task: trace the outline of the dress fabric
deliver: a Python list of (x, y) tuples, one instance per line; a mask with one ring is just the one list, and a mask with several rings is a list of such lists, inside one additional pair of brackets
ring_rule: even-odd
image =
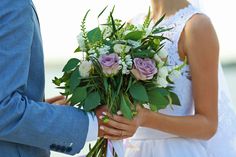
[[(179, 136), (148, 128), (139, 128), (133, 137), (127, 140), (126, 141), (126, 145), (125, 156), (128, 157), (236, 157), (236, 127), (234, 123), (236, 116), (224, 77), (221, 65), (219, 65), (219, 96), (218, 100), (219, 116), (219, 123), (218, 130), (214, 137), (208, 141), (202, 140), (178, 137)], [(161, 22), (160, 26), (170, 27), (174, 29), (164, 33), (164, 36), (169, 38), (172, 42), (166, 42), (164, 49), (165, 48), (169, 55), (168, 62), (171, 67), (184, 63), (180, 59), (178, 52), (178, 42), (182, 32), (187, 22), (196, 14), (203, 14), (201, 11), (195, 8), (190, 4), (189, 6), (180, 10), (175, 14), (166, 18)], [(189, 65), (187, 65), (182, 71), (182, 76), (174, 81), (174, 91), (178, 96), (182, 106), (177, 106), (175, 105), (159, 111), (159, 112), (167, 115), (180, 116), (194, 115), (194, 102), (192, 94), (192, 85)], [(131, 21), (133, 24), (138, 25), (143, 23), (145, 16), (146, 15), (140, 14)]]

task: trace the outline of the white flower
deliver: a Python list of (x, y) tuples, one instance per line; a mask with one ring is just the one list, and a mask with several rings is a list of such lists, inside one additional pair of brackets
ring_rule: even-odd
[(77, 39), (79, 46), (81, 50), (82, 51), (86, 51), (85, 43), (82, 33), (80, 33), (77, 37)]
[(158, 86), (165, 88), (169, 85), (168, 84), (167, 80), (161, 77), (157, 77), (156, 84), (157, 82)]
[(170, 80), (173, 81), (181, 76), (181, 72), (177, 70), (173, 70), (168, 77), (169, 77)]
[(159, 77), (166, 78), (168, 75), (168, 68), (166, 67), (161, 67), (159, 70), (158, 75)]
[(88, 61), (82, 61), (79, 67), (79, 70), (81, 77), (88, 77), (91, 69), (92, 69), (92, 63)]
[(126, 35), (130, 33), (131, 32), (133, 31), (127, 30), (124, 32), (124, 35)]
[(151, 25), (147, 28), (146, 28), (145, 32), (146, 30), (146, 34), (145, 35), (147, 36), (151, 34), (152, 30), (152, 26)]
[(130, 52), (128, 51), (132, 48), (131, 47), (126, 45), (120, 44), (115, 44), (113, 48), (115, 53), (119, 53), (118, 54), (124, 51), (125, 53)]
[(106, 45), (105, 45), (102, 47), (98, 48), (98, 51), (100, 55), (106, 54), (109, 53), (110, 47)]
[(133, 46), (135, 48), (139, 47), (140, 45), (141, 47), (141, 42), (139, 41), (128, 40), (127, 42)]
[(103, 38), (105, 39), (109, 37), (110, 35), (111, 37), (112, 32), (112, 28), (107, 26), (101, 26), (101, 30), (103, 34)]
[(139, 24), (136, 25), (136, 26), (139, 31), (143, 31), (143, 25)]
[(93, 49), (91, 49), (87, 52), (90, 54), (95, 54), (97, 52)]
[(159, 51), (158, 54), (161, 59), (166, 59), (168, 55), (167, 51), (163, 49)]
[(157, 53), (156, 55), (155, 53), (154, 58), (156, 61), (157, 62), (161, 62), (162, 60)]

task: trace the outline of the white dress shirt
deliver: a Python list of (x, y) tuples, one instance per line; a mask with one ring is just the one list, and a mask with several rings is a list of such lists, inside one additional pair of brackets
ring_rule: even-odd
[(96, 116), (93, 112), (88, 112), (90, 113), (87, 113), (89, 120), (89, 124), (88, 131), (87, 135), (86, 142), (89, 142), (97, 140), (98, 136), (98, 120)]

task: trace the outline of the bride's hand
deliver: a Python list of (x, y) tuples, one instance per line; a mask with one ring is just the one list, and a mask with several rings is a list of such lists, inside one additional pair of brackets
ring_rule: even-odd
[(50, 104), (65, 105), (69, 105), (69, 104), (65, 98), (64, 96), (56, 96), (45, 100), (45, 102), (49, 103)]
[(134, 119), (130, 120), (125, 118), (121, 116), (116, 115), (112, 115), (108, 113), (103, 114), (103, 116), (98, 117), (103, 120), (104, 116), (108, 116), (109, 118), (108, 123), (107, 121), (106, 125), (101, 125), (100, 128), (104, 133), (104, 137), (108, 139), (115, 140), (119, 140), (131, 137), (134, 135), (139, 126), (141, 126), (143, 122), (145, 117), (144, 115), (148, 112), (147, 110), (142, 108), (139, 106), (137, 106), (137, 111), (138, 113)]

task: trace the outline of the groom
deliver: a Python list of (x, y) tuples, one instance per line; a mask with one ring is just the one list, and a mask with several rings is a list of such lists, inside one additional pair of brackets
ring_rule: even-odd
[(80, 110), (67, 106), (52, 105), (43, 101), (44, 97), (44, 70), (42, 42), (41, 38), (38, 18), (31, 0), (1, 0), (0, 5), (0, 157), (50, 157), (50, 150), (56, 151), (73, 155), (80, 152), (86, 141), (96, 140), (98, 135), (98, 125), (97, 118), (92, 117), (90, 113), (86, 113)]

